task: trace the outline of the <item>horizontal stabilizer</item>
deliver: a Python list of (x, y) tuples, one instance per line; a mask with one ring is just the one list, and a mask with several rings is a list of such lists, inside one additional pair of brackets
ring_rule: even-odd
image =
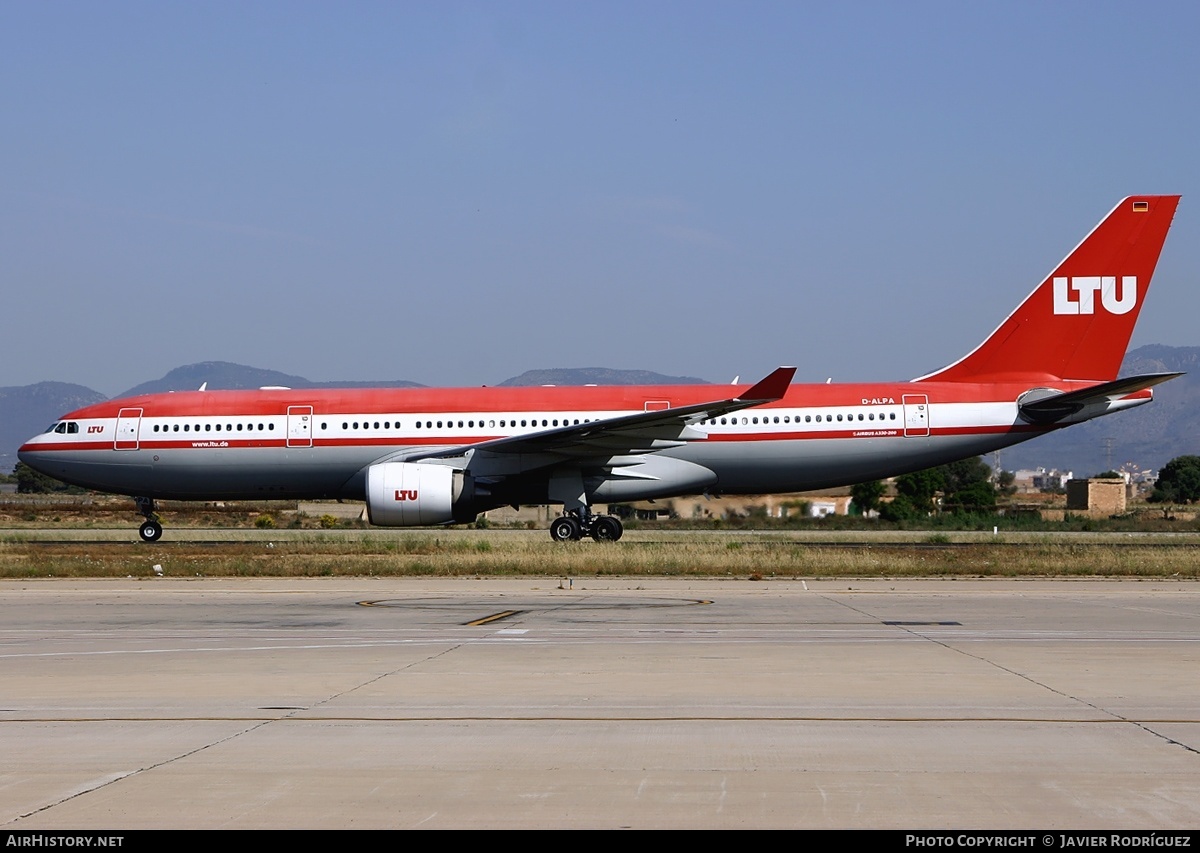
[(1049, 389), (1034, 389), (1023, 395), (1018, 401), (1020, 416), (1029, 423), (1051, 423), (1074, 415), (1090, 404), (1103, 403), (1152, 387), (1185, 374), (1176, 372), (1139, 375), (1109, 382), (1076, 391), (1059, 393)]

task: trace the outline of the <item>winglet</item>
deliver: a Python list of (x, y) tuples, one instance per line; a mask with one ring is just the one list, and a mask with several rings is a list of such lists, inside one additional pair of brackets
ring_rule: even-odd
[(796, 371), (797, 367), (780, 366), (769, 375), (740, 395), (736, 399), (743, 401), (750, 401), (769, 402), (781, 399), (786, 393)]

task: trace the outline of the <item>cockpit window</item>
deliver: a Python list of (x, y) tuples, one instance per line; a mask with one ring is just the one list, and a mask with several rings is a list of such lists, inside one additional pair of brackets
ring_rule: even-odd
[(78, 434), (79, 430), (79, 424), (76, 422), (67, 422), (67, 432), (70, 434)]
[(53, 431), (58, 434), (65, 434), (67, 426), (65, 422), (60, 422), (55, 426)]

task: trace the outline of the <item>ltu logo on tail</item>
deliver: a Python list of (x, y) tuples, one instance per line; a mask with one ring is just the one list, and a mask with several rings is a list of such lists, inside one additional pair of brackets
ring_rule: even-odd
[(1096, 313), (1096, 293), (1100, 294), (1100, 303), (1105, 311), (1118, 315), (1126, 314), (1135, 307), (1137, 300), (1137, 276), (1121, 276), (1120, 296), (1117, 292), (1117, 276), (1076, 276), (1070, 277), (1053, 277), (1054, 315), (1090, 315)]

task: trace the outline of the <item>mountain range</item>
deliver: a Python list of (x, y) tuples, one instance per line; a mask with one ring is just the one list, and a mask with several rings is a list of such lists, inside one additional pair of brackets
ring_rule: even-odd
[[(1183, 376), (1156, 387), (1154, 403), (1123, 413), (1095, 420), (1001, 451), (1000, 464), (1006, 470), (1042, 468), (1074, 471), (1076, 476), (1087, 476), (1130, 463), (1142, 469), (1157, 469), (1174, 457), (1187, 454), (1200, 455), (1200, 432), (1194, 420), (1200, 405), (1200, 348), (1147, 345), (1127, 353), (1120, 375), (1162, 372), (1186, 372)], [(17, 462), (16, 451), (23, 442), (67, 412), (106, 399), (104, 395), (83, 386), (59, 382), (45, 382), (24, 386), (0, 388), (0, 471), (9, 472)], [(145, 382), (116, 396), (123, 397), (177, 390), (229, 390), (279, 386), (294, 388), (357, 387), (425, 387), (408, 380), (315, 382), (282, 372), (223, 362), (205, 362), (175, 368), (159, 379)], [(503, 386), (568, 385), (703, 384), (706, 380), (693, 377), (669, 376), (643, 370), (617, 370), (597, 367), (532, 370), (498, 383)]]

